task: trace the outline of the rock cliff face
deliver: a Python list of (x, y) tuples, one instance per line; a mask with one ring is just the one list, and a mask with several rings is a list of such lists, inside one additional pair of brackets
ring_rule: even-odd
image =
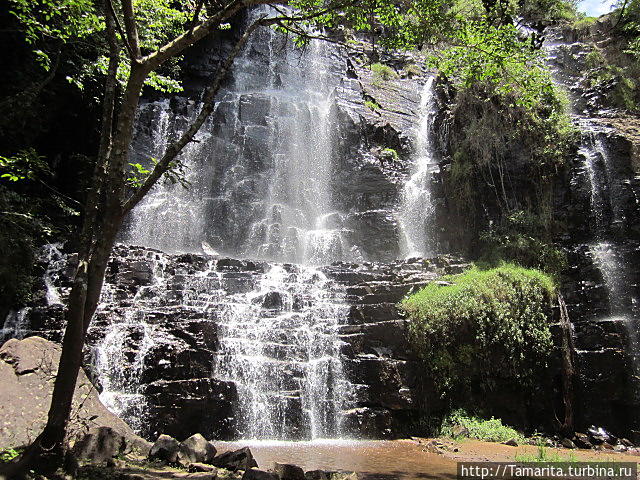
[[(580, 135), (574, 152), (552, 180), (554, 194), (552, 205), (554, 219), (564, 228), (554, 242), (566, 251), (569, 267), (562, 273), (561, 286), (574, 327), (575, 355), (578, 376), (576, 400), (577, 428), (585, 429), (592, 424), (602, 425), (626, 435), (638, 431), (640, 418), (636, 414), (640, 400), (638, 385), (638, 334), (640, 327), (638, 307), (640, 272), (640, 246), (637, 226), (640, 220), (640, 180), (637, 164), (638, 141), (637, 118), (612, 108), (610, 94), (615, 82), (593, 89), (588, 77), (595, 66), (588, 64), (591, 52), (611, 48), (612, 41), (606, 37), (607, 25), (597, 23), (587, 34), (564, 28), (551, 28), (546, 32), (545, 51), (556, 81), (568, 92), (571, 101), (573, 122)], [(500, 218), (490, 199), (480, 195), (482, 208), (461, 213), (450, 210), (446, 194), (437, 203), (436, 216), (440, 225), (455, 217), (453, 225), (442, 228), (440, 242), (450, 248), (467, 249), (478, 241), (471, 228), (465, 231), (463, 225), (471, 217), (484, 229)], [(442, 112), (437, 119), (442, 160), (438, 191), (447, 192), (454, 188), (447, 173), (450, 168), (450, 146), (451, 126), (447, 116), (450, 94), (443, 85), (441, 98)], [(523, 171), (518, 152), (514, 151), (506, 164), (513, 191), (520, 192), (520, 200), (525, 201), (531, 186)]]
[[(235, 302), (245, 301), (257, 306), (252, 312), (272, 319), (272, 328), (278, 329), (277, 317), (287, 308), (285, 303), (290, 294), (286, 282), (266, 289), (259, 287), (270, 270), (282, 268), (291, 276), (300, 275), (303, 267), (185, 254), (169, 255), (155, 250), (121, 245), (117, 247), (108, 269), (105, 296), (90, 331), (85, 363), (105, 403), (150, 439), (162, 431), (180, 439), (199, 431), (215, 438), (231, 438), (243, 434), (240, 416), (244, 414), (241, 384), (249, 378), (228, 379), (228, 372), (221, 370), (225, 355), (234, 355), (228, 348), (228, 322), (223, 318)], [(377, 264), (337, 264), (317, 269), (313, 274), (326, 276), (335, 297), (339, 297), (344, 315), (334, 329), (345, 381), (348, 385), (336, 413), (344, 433), (373, 438), (401, 435), (419, 415), (422, 404), (419, 362), (410, 349), (406, 336), (407, 325), (395, 306), (406, 293), (446, 274), (457, 273), (468, 265), (450, 256), (435, 259)], [(303, 412), (305, 371), (298, 370), (298, 364), (313, 361), (296, 334), (284, 331), (278, 332), (278, 349), (260, 351), (274, 363), (283, 364), (296, 385), (288, 388), (285, 414), (290, 424), (284, 433), (289, 437), (309, 438), (308, 420)], [(56, 305), (32, 306), (27, 316), (32, 319), (31, 326), (20, 335), (42, 334), (58, 340), (62, 324), (55, 321), (60, 310)], [(304, 292), (314, 287), (311, 280), (303, 289), (293, 292), (291, 314), (309, 312), (304, 303), (315, 301)], [(63, 299), (67, 291), (67, 280), (62, 274), (53, 284)], [(44, 330), (38, 332), (37, 318), (50, 319)], [(244, 334), (250, 337), (253, 333), (251, 324), (243, 324)]]

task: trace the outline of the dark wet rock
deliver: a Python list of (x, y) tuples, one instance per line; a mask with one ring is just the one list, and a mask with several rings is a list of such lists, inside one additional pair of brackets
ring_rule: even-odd
[(149, 455), (149, 460), (157, 460), (171, 464), (175, 464), (177, 461), (180, 448), (180, 443), (174, 438), (168, 435), (162, 434), (158, 438), (151, 448)]
[(259, 468), (248, 468), (244, 473), (241, 480), (279, 480), (279, 476), (276, 473), (268, 471), (257, 469)]
[(295, 465), (278, 463), (276, 462), (273, 469), (275, 473), (279, 476), (281, 480), (305, 480), (305, 472), (299, 467)]
[(634, 446), (632, 442), (625, 438), (621, 438), (620, 440), (620, 444), (625, 446), (626, 447), (631, 448)]
[(330, 480), (330, 474), (322, 470), (313, 470), (305, 472), (305, 480)]
[(574, 437), (573, 441), (578, 448), (587, 449), (589, 449), (593, 447), (593, 446), (590, 440), (589, 441), (589, 436), (583, 433), (579, 433), (577, 432)]
[(565, 448), (570, 449), (574, 449), (577, 447), (576, 446), (573, 441), (567, 438), (563, 438), (560, 443)]
[(259, 467), (248, 447), (245, 447), (238, 450), (225, 452), (215, 457), (211, 462), (212, 465), (234, 471), (239, 470), (247, 470), (253, 467)]
[(216, 467), (213, 466), (208, 464), (195, 462), (191, 463), (188, 467), (188, 471), (191, 472), (208, 472), (215, 473), (217, 476), (217, 471)]
[(516, 439), (510, 439), (505, 442), (503, 442), (504, 445), (513, 446), (511, 447), (516, 447), (519, 445)]
[(280, 309), (283, 305), (283, 301), (282, 294), (276, 291), (272, 291), (265, 294), (262, 300), (262, 307), (268, 309)]

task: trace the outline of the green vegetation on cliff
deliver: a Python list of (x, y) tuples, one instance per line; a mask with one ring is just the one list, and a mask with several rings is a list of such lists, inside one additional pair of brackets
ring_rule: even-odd
[(410, 339), (424, 362), (427, 374), (432, 378), (439, 396), (461, 406), (481, 406), (483, 395), (498, 388), (503, 379), (519, 385), (523, 393), (535, 390), (539, 385), (540, 376), (547, 365), (553, 347), (550, 329), (551, 307), (556, 288), (552, 277), (537, 270), (527, 269), (511, 264), (505, 264), (497, 268), (484, 270), (475, 267), (463, 273), (445, 278), (447, 284), (433, 283), (403, 300), (401, 306), (410, 319)]
[[(522, 11), (507, 2), (497, 2), (492, 10), (478, 6), (461, 10), (466, 15), (457, 19), (459, 27), (448, 37), (445, 48), (433, 51), (428, 62), (439, 71), (449, 96), (449, 110), (446, 121), (449, 137), (446, 149), (451, 163), (445, 174), (447, 193), (452, 209), (459, 217), (458, 224), (464, 225), (458, 237), (463, 239), (461, 249), (466, 250), (476, 259), (513, 261), (552, 272), (557, 272), (561, 253), (552, 247), (555, 236), (562, 228), (553, 217), (554, 182), (574, 147), (577, 136), (568, 114), (568, 100), (566, 95), (554, 82), (541, 49), (542, 37), (536, 33), (523, 37), (512, 18), (524, 15)], [(547, 14), (557, 20), (567, 19), (571, 6), (568, 2), (544, 2)], [(522, 262), (522, 247), (527, 248), (535, 243), (536, 251), (545, 253), (538, 260)], [(518, 214), (537, 226), (532, 230), (522, 222), (509, 220)]]

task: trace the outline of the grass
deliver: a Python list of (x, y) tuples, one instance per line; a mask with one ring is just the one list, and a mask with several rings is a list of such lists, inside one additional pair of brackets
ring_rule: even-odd
[(397, 72), (392, 68), (388, 66), (381, 63), (375, 63), (371, 65), (371, 70), (373, 73), (374, 81), (387, 81), (392, 80), (398, 78)]
[[(519, 443), (523, 443), (525, 439), (524, 435), (512, 428), (503, 424), (501, 420), (496, 418), (486, 419), (470, 415), (464, 409), (458, 409), (449, 414), (443, 421), (440, 430), (440, 435), (456, 439), (465, 438), (469, 438), (491, 442), (505, 442), (509, 440), (515, 440)], [(456, 434), (456, 430), (460, 427), (464, 427), (468, 433), (461, 436)]]
[(375, 112), (376, 112), (381, 109), (381, 107), (378, 103), (373, 100), (365, 100), (364, 104), (365, 104), (366, 107)]
[(555, 451), (550, 453), (548, 449), (542, 445), (538, 445), (537, 453), (534, 454), (530, 453), (515, 454), (515, 462), (527, 463), (548, 462), (577, 462), (578, 460), (574, 453), (570, 452), (568, 456), (561, 455)]

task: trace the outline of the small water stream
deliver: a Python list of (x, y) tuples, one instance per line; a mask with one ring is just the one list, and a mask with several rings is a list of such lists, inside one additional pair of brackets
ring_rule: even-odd
[(400, 253), (403, 258), (420, 257), (427, 257), (434, 253), (430, 235), (427, 230), (427, 223), (433, 213), (431, 194), (432, 174), (439, 168), (438, 161), (434, 157), (434, 150), (431, 138), (434, 119), (437, 109), (434, 86), (435, 82), (435, 76), (430, 76), (425, 83), (421, 93), (418, 125), (416, 130), (415, 151), (413, 155), (410, 176), (403, 186), (401, 194), (401, 201), (397, 216), (401, 234), (400, 241)]

